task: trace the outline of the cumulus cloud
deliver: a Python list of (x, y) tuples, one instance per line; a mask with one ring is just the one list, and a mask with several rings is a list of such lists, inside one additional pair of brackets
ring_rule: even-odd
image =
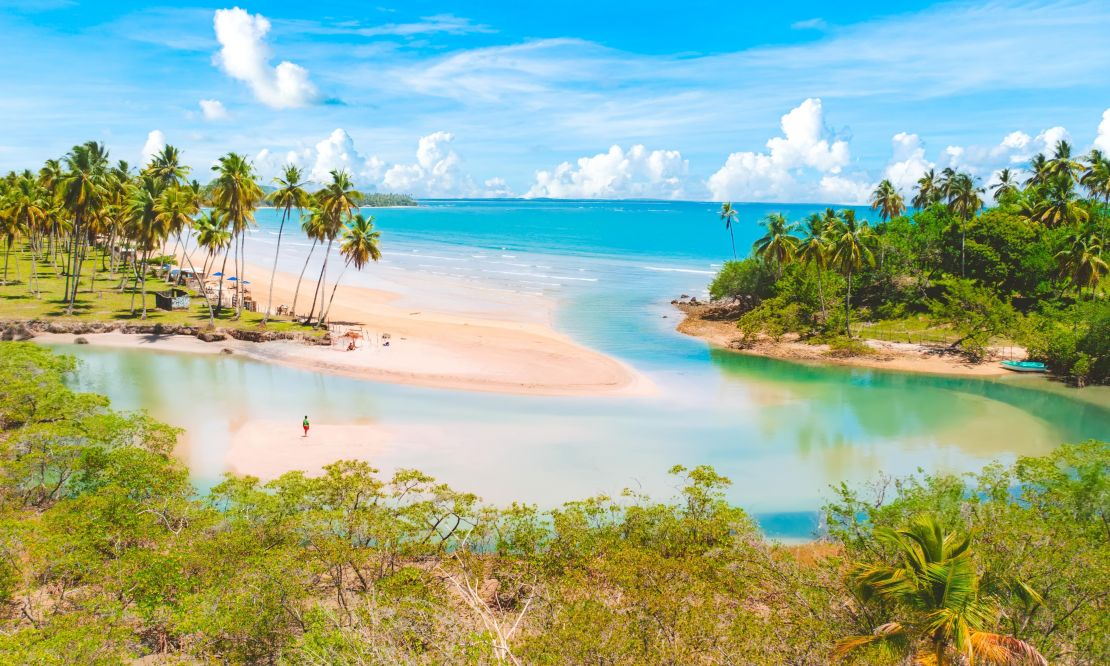
[(439, 131), (423, 137), (419, 140), (416, 155), (416, 162), (411, 164), (395, 164), (386, 171), (382, 179), (382, 186), (389, 191), (409, 193), (418, 196), (473, 196), (477, 191), (471, 179), (461, 169), (461, 159), (450, 147), (455, 135), (444, 131)]
[(1094, 146), (1110, 154), (1110, 107), (1103, 112), (1102, 118), (1097, 131), (1097, 135), (1094, 141)]
[(934, 168), (935, 164), (926, 159), (924, 146), (918, 135), (904, 132), (900, 132), (892, 137), (892, 157), (884, 171), (884, 177), (889, 180), (897, 188), (905, 193), (910, 191), (915, 187), (918, 180), (930, 169)]
[(494, 177), (484, 181), (485, 190), (483, 196), (489, 198), (507, 198), (515, 195), (512, 190), (504, 179), (499, 177)]
[(147, 164), (155, 154), (159, 153), (166, 146), (166, 137), (162, 131), (156, 129), (149, 132), (141, 151), (142, 161), (143, 165)]
[(278, 109), (305, 106), (317, 98), (316, 86), (309, 80), (309, 71), (289, 61), (283, 61), (275, 67), (270, 66), (271, 50), (264, 40), (271, 26), (268, 20), (261, 15), (252, 15), (242, 9), (237, 8), (216, 10), (214, 17), (215, 36), (222, 47), (213, 60), (231, 77), (247, 83), (257, 99), (268, 106)]
[(648, 150), (644, 145), (634, 145), (626, 152), (618, 145), (613, 145), (608, 152), (578, 159), (575, 165), (565, 161), (552, 170), (537, 171), (535, 181), (526, 196), (558, 198), (654, 198), (675, 199), (683, 197), (684, 182), (688, 172), (688, 163), (677, 150)]
[(220, 101), (212, 99), (201, 99), (199, 105), (205, 119), (213, 121), (225, 120), (229, 117), (229, 113)]
[(296, 157), (298, 162), (310, 167), (309, 180), (323, 184), (330, 181), (330, 171), (335, 170), (345, 171), (358, 183), (370, 183), (380, 178), (383, 164), (377, 157), (363, 157), (357, 150), (351, 136), (343, 129), (337, 128), (326, 138), (315, 144), (314, 149), (300, 155), (292, 153), (287, 157)]
[(449, 147), (455, 137), (447, 132), (436, 132), (421, 138), (418, 143), (414, 163), (388, 163), (376, 155), (366, 155), (357, 149), (353, 138), (343, 128), (337, 128), (325, 138), (311, 146), (287, 151), (284, 155), (264, 149), (255, 156), (255, 167), (263, 177), (278, 173), (283, 164), (291, 163), (306, 168), (308, 180), (323, 186), (331, 180), (330, 172), (334, 169), (347, 172), (357, 186), (367, 191), (385, 190), (427, 197), (465, 197), (476, 196), (505, 197), (514, 195), (506, 182), (498, 177), (485, 181), (485, 189), (476, 186), (470, 176), (461, 170), (462, 159)]
[(1044, 130), (1033, 136), (1019, 130), (1008, 133), (998, 144), (986, 146), (971, 145), (967, 146), (950, 145), (945, 148), (944, 155), (947, 166), (985, 178), (992, 182), (997, 171), (1003, 168), (1016, 168), (1020, 171), (1036, 153), (1052, 154), (1059, 140), (1069, 140), (1070, 136), (1066, 129), (1058, 125)]
[(851, 159), (847, 141), (834, 139), (825, 126), (821, 99), (809, 98), (783, 116), (780, 124), (783, 135), (768, 140), (766, 153), (738, 152), (730, 154), (723, 166), (709, 178), (707, 185), (713, 197), (720, 200), (779, 201), (818, 201), (834, 203), (849, 203), (849, 201), (826, 199), (830, 195), (841, 196), (852, 188), (847, 188), (848, 178), (836, 177)]

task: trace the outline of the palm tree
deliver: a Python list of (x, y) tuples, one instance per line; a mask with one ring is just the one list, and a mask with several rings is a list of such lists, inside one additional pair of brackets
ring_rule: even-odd
[(291, 315), (296, 316), (296, 306), (303, 278), (315, 249), (326, 237), (326, 231), (323, 214), (315, 203), (315, 198), (310, 195), (309, 208), (307, 215), (302, 216), (302, 229), (306, 236), (312, 240), (312, 244), (304, 265), (298, 279), (294, 295), (293, 303), (290, 310)]
[(1050, 228), (1079, 224), (1089, 220), (1089, 215), (1073, 186), (1071, 179), (1066, 177), (1056, 177), (1037, 187), (1033, 197), (1023, 208), (1022, 215), (1030, 220), (1038, 222)]
[(231, 234), (224, 219), (218, 211), (213, 211), (201, 214), (193, 224), (197, 237), (197, 246), (207, 251), (202, 273), (207, 276), (210, 267), (209, 262), (214, 265), (216, 256), (222, 252), (224, 256), (223, 266), (221, 270), (217, 296), (216, 311), (220, 313), (222, 305), (222, 291), (223, 279), (226, 273), (227, 248), (231, 246)]
[(69, 267), (65, 288), (68, 301), (66, 314), (72, 314), (77, 296), (77, 287), (85, 254), (85, 247), (88, 235), (87, 226), (89, 219), (97, 215), (102, 205), (105, 192), (105, 179), (109, 155), (102, 145), (96, 142), (89, 142), (72, 149), (65, 159), (67, 171), (58, 177), (56, 184), (61, 205), (73, 218), (73, 228)]
[(726, 229), (730, 234), (734, 259), (734, 261), (737, 257), (733, 228), (733, 224), (738, 220), (739, 214), (737, 210), (732, 206), (731, 202), (724, 202), (721, 207), (719, 214), (720, 219), (724, 221)]
[(267, 324), (271, 312), (273, 288), (284, 226), (293, 208), (297, 209), (299, 213), (303, 213), (304, 208), (309, 204), (309, 195), (304, 189), (305, 182), (302, 169), (292, 164), (285, 166), (283, 175), (273, 180), (279, 186), (277, 190), (270, 194), (269, 199), (274, 206), (282, 210), (282, 215), (272, 269), (266, 311), (262, 324)]
[(874, 265), (874, 256), (870, 246), (874, 242), (871, 227), (865, 222), (857, 222), (854, 210), (846, 209), (836, 219), (835, 225), (829, 230), (832, 250), (831, 264), (847, 278), (847, 286), (845, 300), (845, 329), (847, 337), (851, 337), (850, 322), (850, 304), (853, 275), (866, 265)]
[(823, 289), (823, 273), (828, 264), (830, 256), (830, 250), (828, 235), (830, 225), (828, 221), (819, 214), (815, 213), (806, 218), (805, 235), (801, 240), (797, 250), (797, 258), (806, 265), (816, 266), (819, 297), (823, 319), (827, 320), (828, 316)]
[[(244, 276), (240, 256), (245, 259), (245, 232), (254, 222), (254, 212), (265, 195), (256, 180), (252, 164), (245, 156), (232, 152), (220, 158), (212, 168), (218, 174), (213, 182), (212, 195), (213, 204), (230, 226), (235, 248), (235, 268), (238, 281), (242, 283)], [(236, 301), (236, 319), (242, 316), (243, 293), (240, 287)]]
[(927, 208), (938, 201), (940, 196), (937, 176), (934, 169), (929, 169), (917, 182), (917, 193), (912, 202), (913, 206), (917, 209), (923, 209)]
[[(21, 230), (28, 236), (32, 266), (28, 286), (32, 293), (37, 293), (37, 256), (36, 239), (42, 230), (47, 213), (48, 205), (36, 180), (29, 174), (24, 174), (8, 194), (7, 204), (4, 208), (0, 223), (6, 227), (10, 224), (16, 232)], [(7, 270), (9, 245), (5, 253), (4, 283), (7, 284)], [(4, 221), (5, 216), (9, 221)]]
[(882, 219), (888, 221), (903, 214), (906, 208), (902, 196), (888, 179), (883, 179), (872, 194), (871, 205), (871, 210), (878, 210)]
[(1003, 168), (998, 173), (998, 182), (989, 188), (994, 191), (993, 198), (995, 202), (1001, 203), (1003, 199), (1016, 195), (1020, 190), (1013, 173), (1010, 168)]
[(781, 278), (783, 266), (791, 262), (795, 257), (798, 246), (798, 238), (791, 234), (799, 225), (790, 223), (781, 213), (771, 213), (759, 223), (768, 231), (765, 235), (754, 242), (752, 250), (754, 255), (776, 267), (776, 275)]
[(1062, 276), (1070, 280), (1076, 287), (1082, 299), (1083, 288), (1090, 288), (1092, 299), (1100, 282), (1110, 271), (1110, 265), (1102, 257), (1102, 247), (1098, 240), (1091, 236), (1077, 233), (1068, 238), (1067, 247), (1055, 255)]
[[(174, 233), (177, 237), (179, 242), (183, 230), (194, 222), (192, 216), (199, 211), (193, 191), (187, 186), (183, 187), (171, 186), (162, 192), (155, 203), (156, 219), (159, 224), (170, 233)], [(203, 284), (199, 284), (201, 294), (204, 298), (210, 317), (210, 326), (215, 327), (215, 320), (213, 308)], [(195, 277), (200, 281), (200, 275), (196, 272), (189, 252), (185, 250), (183, 254), (184, 259)]]
[(1101, 212), (1100, 239), (1100, 248), (1105, 245), (1107, 220), (1110, 216), (1110, 158), (1097, 149), (1092, 149), (1087, 157), (1088, 165), (1086, 170), (1080, 179), (1080, 183), (1087, 188), (1092, 198), (1097, 200), (1100, 196), (1103, 201), (1103, 208)]
[(366, 218), (359, 214), (354, 216), (346, 226), (342, 238), (340, 248), (340, 254), (345, 257), (344, 267), (336, 281), (329, 299), (327, 306), (320, 319), (321, 324), (326, 320), (331, 308), (338, 285), (347, 267), (353, 263), (357, 270), (361, 270), (369, 260), (376, 262), (382, 257), (379, 247), (380, 232), (376, 231), (373, 226), (374, 217)]
[(943, 200), (950, 204), (953, 195), (953, 191), (958, 174), (954, 168), (950, 167), (946, 167), (942, 172), (937, 184), (938, 200)]
[(1072, 158), (1071, 154), (1072, 150), (1070, 143), (1065, 140), (1061, 140), (1056, 143), (1053, 158), (1047, 162), (1046, 169), (1047, 175), (1052, 178), (1066, 177), (1070, 180), (1075, 180), (1083, 169), (1082, 163)]
[(146, 167), (145, 171), (164, 187), (184, 184), (191, 168), (180, 164), (180, 151), (172, 145), (165, 145), (162, 150), (151, 158), (151, 163)]
[(6, 286), (8, 283), (8, 276), (9, 256), (16, 239), (25, 234), (22, 222), (5, 207), (0, 212), (0, 237), (3, 238), (5, 247), (4, 254), (4, 267), (2, 284)]
[(1051, 176), (1049, 162), (1044, 153), (1039, 153), (1030, 160), (1030, 167), (1031, 175), (1025, 182), (1026, 187), (1039, 187)]
[[(876, 541), (893, 549), (897, 563), (861, 564), (854, 567), (850, 579), (862, 604), (876, 598), (899, 614), (899, 619), (880, 625), (871, 634), (847, 637), (837, 644), (834, 654), (842, 656), (865, 647), (882, 651), (891, 656), (913, 657), (914, 663), (941, 666), (958, 663), (1011, 665), (1016, 664), (1047, 666), (1047, 660), (1030, 644), (1017, 638), (988, 631), (999, 620), (998, 599), (985, 589), (972, 558), (970, 537), (946, 531), (932, 516), (921, 516), (906, 529), (875, 528), (874, 535)], [(1016, 582), (1025, 594), (1039, 603), (1042, 599), (1027, 584)]]
[(325, 235), (328, 241), (320, 276), (308, 319), (309, 323), (315, 311), (317, 296), (320, 301), (322, 319), (323, 298), (326, 281), (326, 271), (332, 245), (343, 229), (344, 224), (359, 206), (364, 197), (362, 193), (355, 189), (348, 173), (341, 170), (332, 170), (330, 173), (332, 181), (317, 193), (316, 197), (321, 212)]
[[(147, 263), (151, 252), (164, 241), (168, 233), (168, 227), (164, 218), (158, 215), (157, 206), (160, 184), (153, 176), (144, 175), (131, 187), (126, 210), (127, 220), (127, 237), (134, 243), (136, 254), (142, 252), (142, 260), (136, 268), (136, 279), (141, 282), (142, 298), (142, 319), (147, 319), (146, 286)], [(134, 290), (131, 310), (134, 316)]]
[(947, 180), (948, 200), (949, 210), (958, 217), (961, 222), (960, 226), (961, 238), (961, 277), (965, 277), (966, 249), (966, 230), (968, 222), (976, 215), (984, 204), (980, 195), (983, 191), (976, 183), (972, 176), (962, 173), (955, 173)]

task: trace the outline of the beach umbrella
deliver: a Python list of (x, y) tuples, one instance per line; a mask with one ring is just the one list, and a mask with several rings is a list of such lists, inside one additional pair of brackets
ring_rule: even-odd
[(217, 272), (213, 274), (213, 277), (222, 277), (223, 275), (223, 273), (221, 272)]
[(228, 281), (237, 281), (238, 279), (237, 277), (233, 276), (227, 278)]

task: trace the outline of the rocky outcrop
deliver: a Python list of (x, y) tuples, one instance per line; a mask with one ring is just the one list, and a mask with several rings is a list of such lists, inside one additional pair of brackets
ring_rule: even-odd
[(84, 335), (118, 331), (125, 334), (174, 336), (179, 335), (192, 336), (206, 342), (221, 342), (229, 338), (253, 342), (263, 342), (283, 340), (302, 342), (306, 344), (329, 345), (331, 341), (328, 333), (321, 336), (308, 336), (300, 332), (237, 329), (210, 329), (187, 325), (114, 321), (14, 320), (0, 322), (0, 341), (26, 341), (41, 333)]
[(707, 302), (683, 295), (682, 297), (671, 301), (671, 303), (690, 316), (695, 316), (701, 319), (713, 321), (736, 321), (744, 314), (758, 305), (759, 300), (751, 296), (733, 297), (712, 300)]

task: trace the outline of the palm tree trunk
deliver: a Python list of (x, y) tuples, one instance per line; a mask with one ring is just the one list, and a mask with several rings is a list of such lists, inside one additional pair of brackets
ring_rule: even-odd
[(737, 259), (737, 255), (735, 243), (734, 232), (731, 225), (729, 227), (730, 236), (734, 258), (735, 261)]
[(38, 284), (37, 261), (36, 255), (32, 250), (31, 258), (32, 274), (28, 284), (32, 294), (36, 299), (38, 296)]
[(845, 301), (845, 315), (846, 333), (847, 337), (851, 338), (850, 321), (850, 303), (851, 291), (852, 271), (847, 271), (847, 287)]
[(240, 260), (237, 277), (238, 277), (237, 286), (238, 290), (237, 309), (236, 319), (241, 318), (245, 293), (245, 288), (243, 284), (245, 279), (245, 253), (246, 227), (241, 233), (241, 239), (239, 243), (239, 250)]
[[(81, 232), (81, 223), (80, 216), (76, 216), (72, 240), (71, 257), (69, 264), (66, 285), (66, 297), (69, 302), (67, 306), (66, 314), (72, 314), (75, 303), (80, 271), (80, 266), (78, 262), (78, 257)], [(70, 289), (72, 282), (72, 291)]]
[(133, 317), (135, 313), (135, 299), (139, 286), (139, 275), (138, 256), (136, 252), (132, 254), (132, 262), (133, 278), (134, 282), (132, 288), (132, 294), (130, 308), (130, 313)]
[(142, 265), (142, 271), (140, 276), (142, 293), (142, 310), (141, 319), (145, 320), (147, 317), (146, 286), (146, 270), (150, 252), (149, 250), (144, 253)]
[(344, 264), (343, 268), (335, 283), (327, 305), (327, 308), (323, 310), (319, 323), (320, 326), (325, 322), (330, 312), (338, 286), (347, 268), (351, 262), (349, 258)]
[(297, 282), (293, 301), (290, 313), (295, 320), (296, 314), (296, 306), (302, 281), (308, 265), (317, 243), (318, 242), (314, 239), (311, 247)]
[(819, 296), (820, 305), (821, 305), (822, 316), (827, 324), (828, 314), (823, 289), (823, 271), (820, 265), (817, 265), (817, 276)]
[(285, 208), (282, 215), (274, 256), (268, 292), (267, 307), (261, 325), (266, 326), (271, 313), (274, 283), (284, 225), (286, 222), (289, 212), (289, 208)]
[(961, 277), (966, 278), (965, 261), (966, 230), (965, 225), (966, 223), (961, 223)]
[(234, 239), (232, 250), (234, 258), (233, 263), (236, 274), (236, 280), (235, 291), (236, 295), (235, 302), (235, 306), (236, 313), (234, 319), (238, 320), (240, 316), (241, 312), (239, 308), (241, 304), (242, 295), (240, 284), (241, 277), (239, 263), (239, 253), (238, 251), (240, 239), (239, 233), (236, 233)]
[(215, 321), (213, 308), (203, 284), (200, 279), (200, 275), (196, 272), (190, 255), (187, 250), (184, 253), (184, 258), (187, 262), (191, 271), (193, 272), (194, 276), (197, 280), (201, 293), (204, 298), (210, 317), (210, 327), (214, 329)]
[(326, 276), (326, 269), (330, 255), (330, 251), (333, 241), (329, 239), (325, 252), (325, 258), (321, 270), (320, 279), (317, 284), (312, 304), (306, 323), (311, 323), (314, 312), (315, 314), (317, 300), (325, 284)]
[(218, 289), (217, 304), (216, 313), (222, 313), (222, 291), (225, 275), (226, 277), (226, 264), (229, 252), (231, 248), (225, 248), (220, 274), (220, 279)]
[(4, 261), (3, 284), (6, 286), (8, 283), (8, 272), (9, 256), (11, 248), (12, 242), (10, 238), (8, 238), (5, 247)]

